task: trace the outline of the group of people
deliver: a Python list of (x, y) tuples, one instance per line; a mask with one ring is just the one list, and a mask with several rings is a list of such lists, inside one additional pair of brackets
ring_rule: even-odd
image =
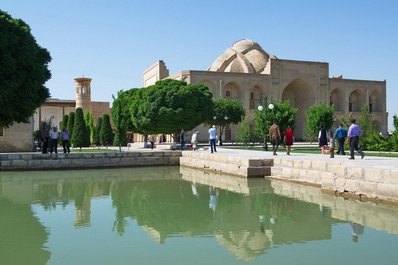
[(355, 159), (354, 154), (355, 149), (361, 156), (361, 159), (363, 159), (365, 155), (363, 151), (359, 148), (359, 139), (362, 134), (362, 131), (360, 126), (356, 124), (356, 121), (353, 117), (350, 121), (350, 126), (348, 132), (344, 129), (342, 124), (340, 124), (338, 129), (334, 133), (329, 135), (324, 125), (321, 125), (321, 129), (318, 136), (318, 141), (322, 151), (322, 156), (326, 152), (326, 148), (328, 144), (328, 137), (329, 139), (329, 148), (330, 158), (334, 158), (335, 142), (336, 138), (338, 142), (338, 149), (337, 154), (345, 155), (344, 146), (345, 142), (349, 143), (350, 149), (350, 155), (349, 159)]
[(49, 126), (45, 126), (44, 130), (42, 132), (42, 140), (43, 142), (42, 153), (48, 153), (48, 147), (50, 147), (50, 153), (52, 154), (53, 152), (57, 153), (58, 142), (60, 138), (61, 139), (64, 153), (70, 153), (69, 137), (70, 133), (66, 128), (63, 128), (63, 130), (61, 134), (59, 132), (57, 128), (58, 127), (53, 127), (53, 128), (50, 132)]

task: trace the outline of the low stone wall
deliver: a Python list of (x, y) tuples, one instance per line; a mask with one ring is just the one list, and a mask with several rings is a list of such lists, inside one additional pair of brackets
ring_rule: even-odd
[(253, 177), (260, 177), (269, 176), (271, 173), (271, 168), (273, 164), (273, 159), (254, 159), (241, 157), (237, 156), (233, 156), (214, 154), (202, 152), (197, 152), (183, 151), (183, 155), (180, 158), (180, 165), (183, 166), (191, 167), (214, 172), (229, 174), (242, 177), (248, 178)]
[(181, 151), (168, 151), (143, 151), (119, 153), (113, 152), (89, 153), (54, 154), (0, 154), (0, 170), (6, 171), (25, 170), (67, 169), (100, 168), (121, 167), (142, 166), (165, 165), (178, 165), (181, 154)]
[(398, 201), (398, 170), (370, 167), (357, 165), (341, 162), (306, 160), (298, 160), (282, 158), (274, 158), (274, 166), (271, 171), (271, 175), (275, 178), (315, 184), (319, 185), (323, 189), (331, 190), (339, 192), (346, 192), (357, 195), (364, 195), (367, 197), (377, 199)]

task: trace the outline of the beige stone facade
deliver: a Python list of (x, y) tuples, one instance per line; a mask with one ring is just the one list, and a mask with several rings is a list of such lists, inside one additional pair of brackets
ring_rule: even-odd
[(33, 133), (32, 129), (33, 127), (33, 123), (32, 118), (29, 123), (16, 123), (8, 128), (0, 128), (0, 153), (13, 152), (31, 152), (33, 148)]
[[(192, 84), (201, 83), (206, 84), (212, 93), (214, 99), (223, 98), (233, 98), (241, 101), (249, 116), (253, 115), (255, 108), (268, 96), (268, 101), (279, 101), (290, 100), (292, 107), (298, 108), (295, 132), (296, 138), (302, 138), (305, 124), (305, 112), (310, 106), (322, 103), (334, 104), (336, 121), (334, 127), (338, 125), (342, 116), (348, 118), (350, 112), (359, 119), (361, 109), (365, 104), (369, 104), (377, 129), (381, 131), (387, 131), (386, 92), (386, 81), (375, 81), (344, 79), (340, 76), (336, 77), (329, 77), (329, 64), (324, 62), (315, 62), (288, 60), (281, 59), (267, 53), (256, 43), (248, 39), (244, 39), (236, 42), (221, 55), (214, 62), (206, 71), (182, 71), (170, 76), (165, 76), (168, 71), (163, 61), (159, 61), (143, 73), (143, 86), (153, 85), (156, 81), (168, 78), (182, 80)], [(234, 141), (237, 126), (227, 127), (223, 141)], [(207, 141), (207, 128), (203, 125), (195, 129), (201, 132), (199, 140)]]

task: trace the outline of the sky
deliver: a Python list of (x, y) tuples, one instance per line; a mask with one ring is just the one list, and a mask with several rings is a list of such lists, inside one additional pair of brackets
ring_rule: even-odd
[(281, 59), (329, 62), (329, 77), (342, 74), (346, 79), (354, 79), (387, 81), (387, 112), (389, 112), (389, 130), (393, 129), (392, 124), (392, 116), (398, 113), (398, 50), (398, 1), (392, 0), (367, 1), (345, 0), (324, 1), (314, 0), (247, 1), (201, 0), (197, 1), (163, 0), (147, 0), (143, 1), (127, 0), (1, 0), (0, 9), (8, 12), (13, 18), (20, 18), (30, 25), (31, 31), (39, 45), (48, 49), (52, 57), (49, 67), (53, 76), (46, 84), (53, 98), (64, 99), (75, 99), (75, 87), (74, 78), (85, 76), (91, 78), (92, 101), (112, 101), (112, 95), (116, 95), (118, 91), (142, 86), (142, 72), (158, 60), (163, 60), (172, 74), (184, 70), (206, 70), (215, 60), (220, 55), (236, 41), (247, 38), (256, 42), (266, 51)]

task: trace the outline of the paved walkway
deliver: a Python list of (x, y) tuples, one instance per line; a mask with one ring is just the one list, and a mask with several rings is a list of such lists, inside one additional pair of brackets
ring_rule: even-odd
[[(284, 152), (278, 152), (277, 158), (286, 158), (292, 160), (308, 160), (317, 161), (338, 162), (346, 165), (377, 168), (384, 169), (398, 169), (398, 158), (368, 156), (367, 157), (365, 151), (365, 157), (361, 160), (359, 155), (356, 154), (356, 160), (349, 160), (349, 155), (341, 156), (335, 154), (335, 158), (329, 158), (329, 154), (322, 155), (320, 154), (315, 154), (293, 153), (289, 156)], [(266, 158), (271, 159), (276, 157), (272, 155), (272, 151), (261, 151), (247, 150), (237, 149), (221, 148), (217, 147), (217, 155), (224, 155), (233, 156), (256, 159)], [(200, 149), (200, 150), (194, 152), (205, 152), (210, 153), (210, 150), (204, 150)]]

